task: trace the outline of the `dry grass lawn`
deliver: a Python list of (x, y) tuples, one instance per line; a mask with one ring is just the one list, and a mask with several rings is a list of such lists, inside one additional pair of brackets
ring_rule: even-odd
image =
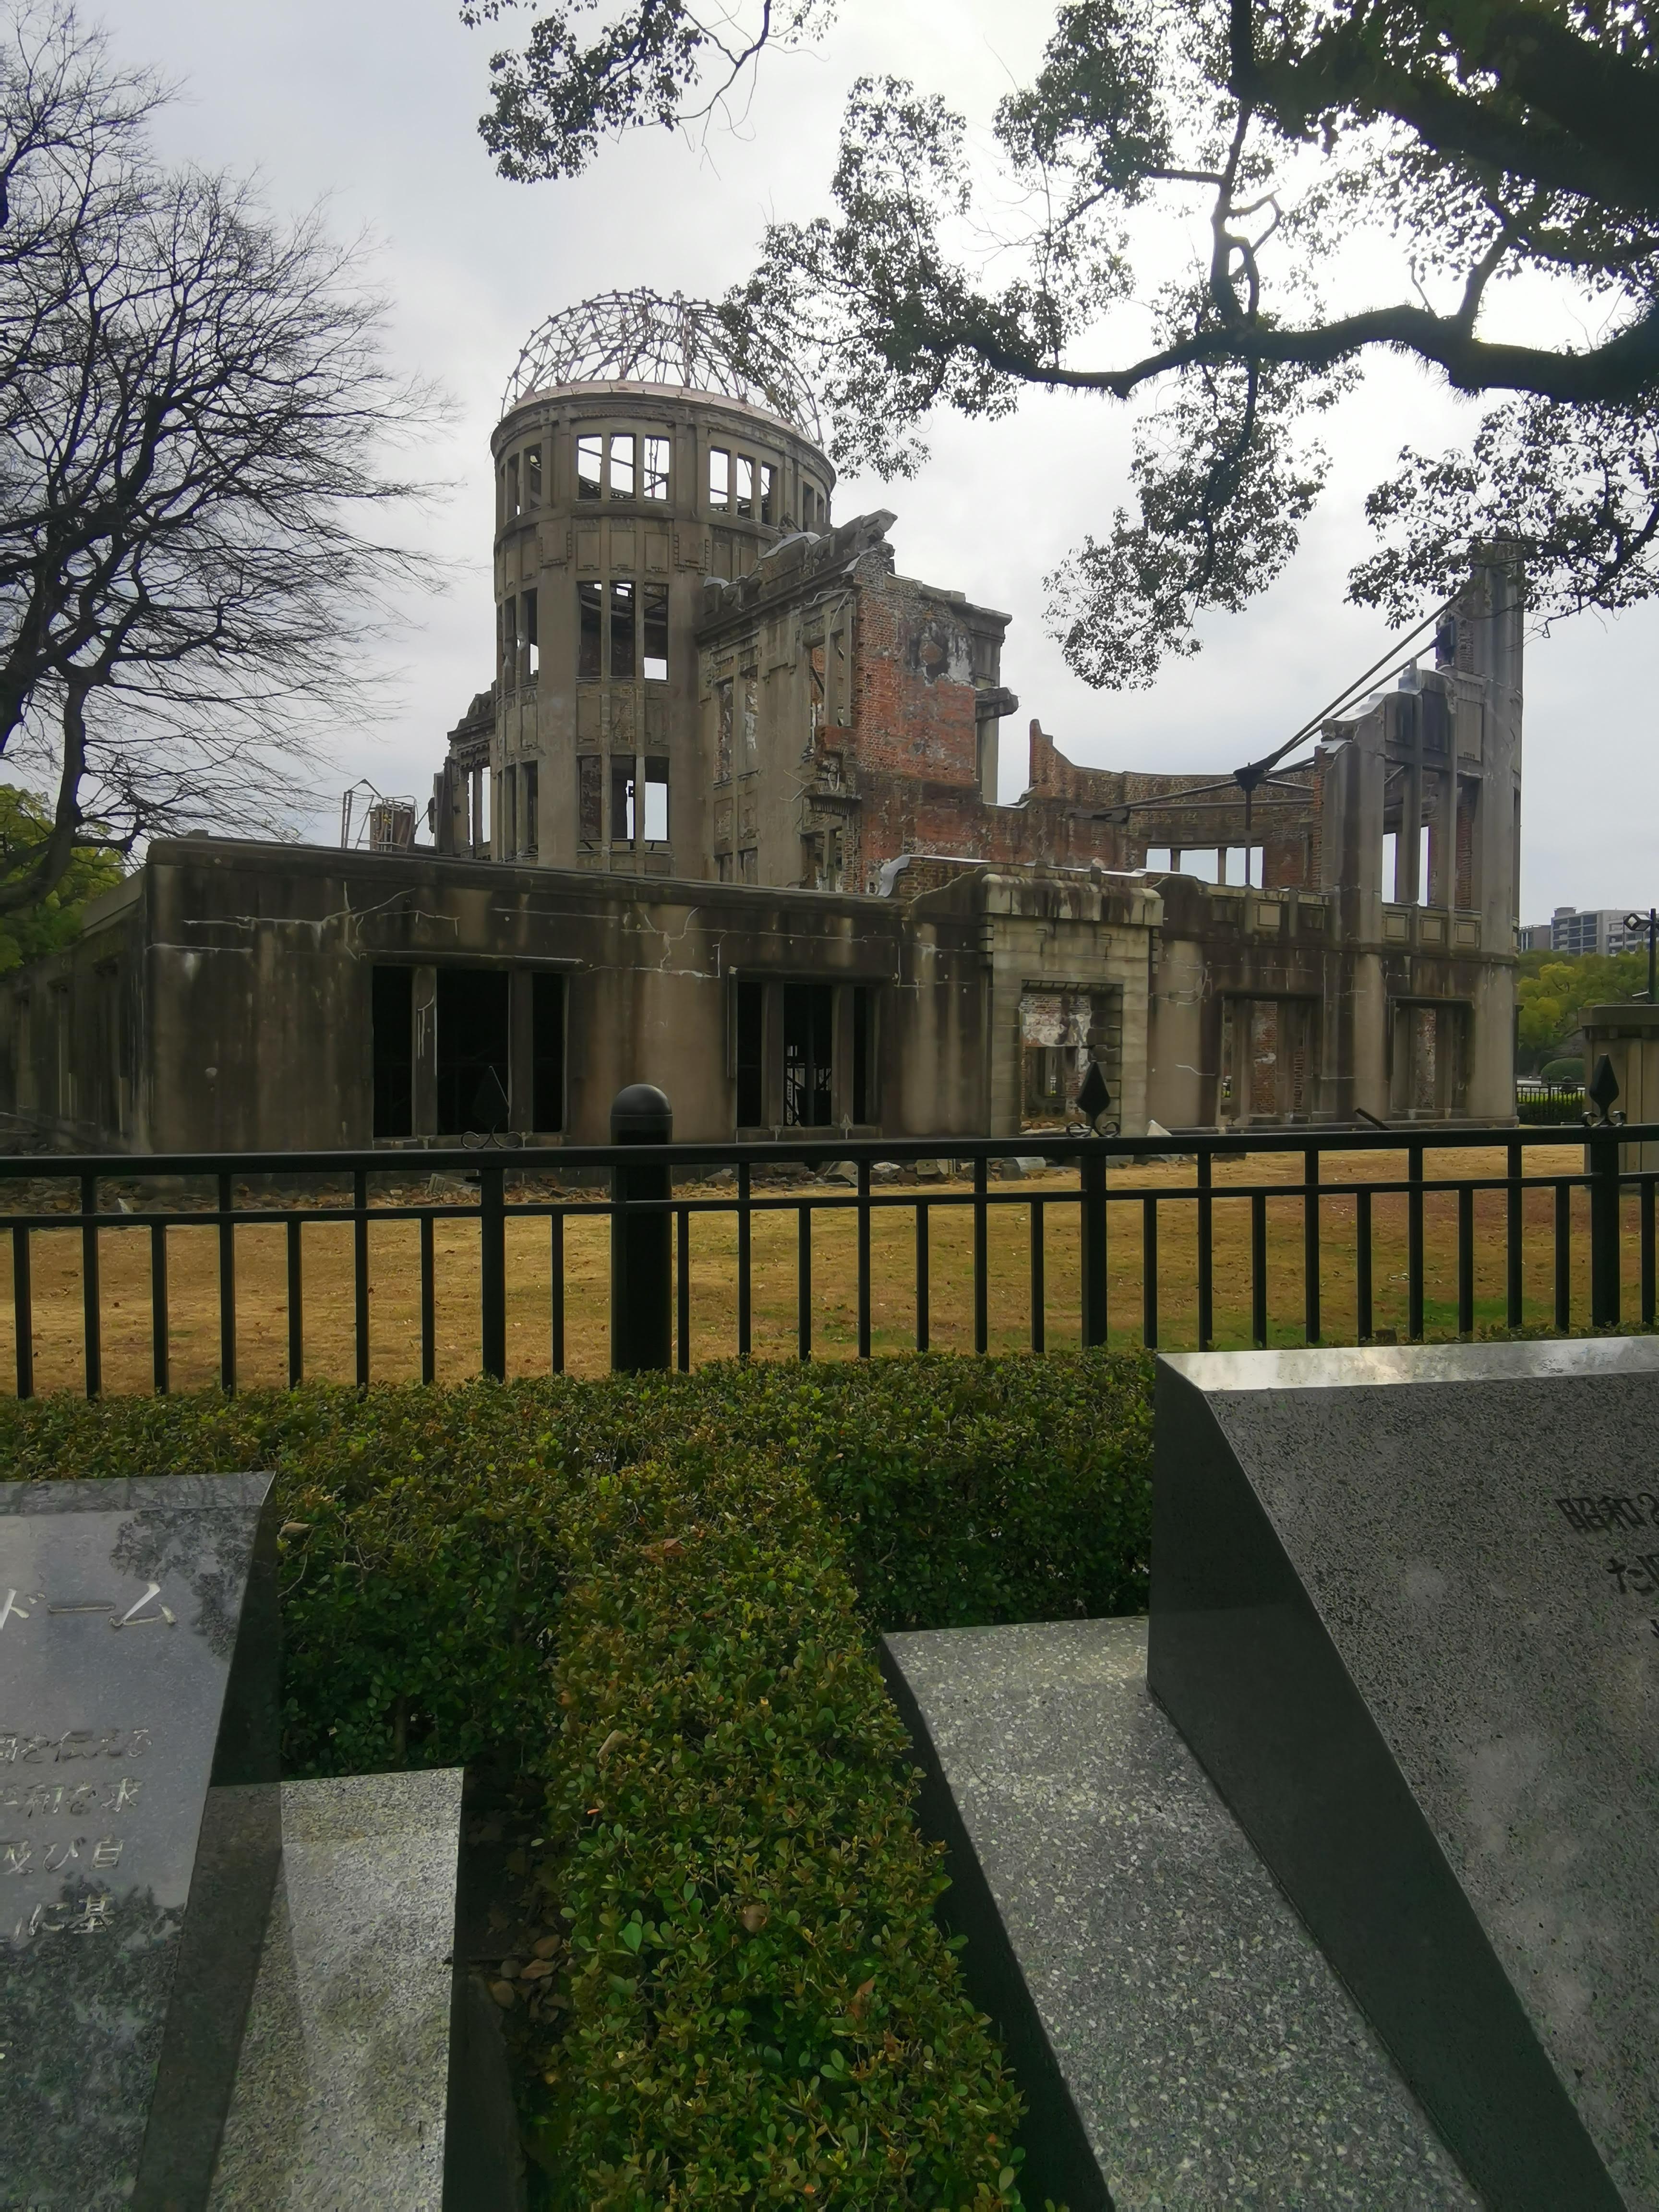
[[(935, 1349), (972, 1350), (970, 1183), (882, 1186), (872, 1232), (872, 1340), (876, 1352), (901, 1352), (915, 1344), (915, 1198), (931, 1196), (931, 1338)], [(989, 1348), (1013, 1352), (1030, 1345), (1030, 1225), (1033, 1199), (1045, 1201), (1045, 1336), (1051, 1349), (1079, 1341), (1076, 1172), (1060, 1170), (993, 1187), (989, 1232)], [(99, 1232), (104, 1388), (130, 1393), (151, 1387), (149, 1237), (137, 1223)], [(236, 1231), (238, 1383), (246, 1389), (286, 1381), (288, 1333), (284, 1229), (253, 1221)], [(210, 1386), (219, 1375), (217, 1232), (206, 1224), (168, 1231), (171, 1383), (177, 1389)], [(81, 1238), (75, 1230), (52, 1231), (49, 1212), (32, 1240), (36, 1389), (82, 1388)], [(1216, 1342), (1231, 1347), (1250, 1341), (1249, 1205), (1229, 1189), (1300, 1180), (1298, 1155), (1264, 1155), (1217, 1163), (1214, 1273)], [(413, 1221), (374, 1223), (369, 1232), (371, 1365), (377, 1382), (419, 1376), (418, 1231)], [(836, 1186), (799, 1185), (756, 1194), (783, 1206), (756, 1212), (752, 1241), (753, 1352), (763, 1358), (796, 1355), (798, 1197), (846, 1198)], [(350, 1224), (313, 1221), (303, 1231), (305, 1360), (307, 1375), (349, 1381), (355, 1372)], [(1344, 1189), (1402, 1175), (1402, 1155), (1382, 1151), (1325, 1158), (1320, 1296), (1326, 1342), (1355, 1337), (1354, 1205)], [(477, 1371), (478, 1239), (476, 1221), (459, 1214), (435, 1228), (437, 1373), (456, 1381)], [(695, 1362), (731, 1355), (736, 1347), (737, 1229), (730, 1213), (690, 1217), (691, 1356)], [(572, 1372), (599, 1373), (608, 1361), (608, 1223), (589, 1214), (566, 1222), (566, 1355)], [(856, 1234), (853, 1209), (825, 1206), (812, 1221), (813, 1351), (823, 1358), (851, 1357), (857, 1345)], [(550, 1366), (550, 1236), (544, 1218), (507, 1222), (509, 1370), (544, 1374)], [(1158, 1208), (1158, 1342), (1167, 1349), (1196, 1342), (1195, 1207), (1187, 1202)], [(1269, 1341), (1303, 1341), (1303, 1227), (1299, 1199), (1267, 1200)], [(1109, 1206), (1109, 1310), (1115, 1346), (1142, 1340), (1144, 1205), (1132, 1199)], [(1406, 1331), (1406, 1200), (1398, 1194), (1373, 1200), (1374, 1327)], [(1425, 1325), (1431, 1334), (1456, 1328), (1456, 1201), (1449, 1193), (1425, 1200)], [(1504, 1320), (1504, 1194), (1493, 1190), (1475, 1197), (1476, 1324)], [(1553, 1194), (1527, 1193), (1523, 1233), (1527, 1318), (1545, 1321), (1553, 1315)], [(1192, 1188), (1190, 1160), (1112, 1170), (1108, 1188), (1123, 1193)], [(1573, 1195), (1574, 1314), (1588, 1316), (1587, 1196)], [(1503, 1153), (1429, 1152), (1426, 1174), (1503, 1174)], [(1578, 1173), (1581, 1146), (1528, 1148), (1528, 1174)], [(8, 1281), (0, 1306), (0, 1388), (15, 1376), (15, 1318)], [(1633, 1316), (1638, 1273), (1632, 1199), (1626, 1221), (1626, 1313)], [(405, 1202), (425, 1193), (406, 1188), (381, 1195)], [(687, 1199), (716, 1194), (688, 1186)]]

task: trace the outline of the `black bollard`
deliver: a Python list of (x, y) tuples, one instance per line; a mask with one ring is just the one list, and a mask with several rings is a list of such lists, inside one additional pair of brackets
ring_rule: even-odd
[[(671, 1354), (671, 1217), (667, 1209), (633, 1212), (629, 1201), (669, 1199), (672, 1191), (668, 1165), (642, 1164), (612, 1168), (611, 1197), (617, 1208), (611, 1215), (611, 1368), (618, 1372), (669, 1368)], [(667, 1144), (672, 1134), (672, 1110), (665, 1093), (652, 1085), (638, 1084), (624, 1087), (612, 1102), (610, 1139), (617, 1146)]]

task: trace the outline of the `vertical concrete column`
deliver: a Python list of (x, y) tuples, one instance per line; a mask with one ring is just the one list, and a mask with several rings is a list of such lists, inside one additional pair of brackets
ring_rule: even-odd
[[(1580, 1009), (1580, 1020), (1585, 1039), (1586, 1073), (1591, 1073), (1601, 1054), (1608, 1057), (1620, 1087), (1616, 1106), (1632, 1124), (1659, 1121), (1659, 1006), (1617, 1002)], [(1630, 1171), (1659, 1170), (1659, 1142), (1621, 1144), (1620, 1167)]]

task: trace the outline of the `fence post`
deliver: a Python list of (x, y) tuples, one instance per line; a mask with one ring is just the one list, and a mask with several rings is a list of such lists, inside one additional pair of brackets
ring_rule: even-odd
[(480, 1168), (481, 1280), (480, 1284), (481, 1364), (483, 1374), (497, 1380), (506, 1380), (506, 1292), (504, 1191), (505, 1169), (487, 1164)]
[(1617, 1327), (1620, 1317), (1620, 1144), (1618, 1130), (1597, 1128), (1589, 1133), (1591, 1281), (1592, 1326)]
[[(612, 1370), (627, 1371), (670, 1368), (672, 1336), (671, 1215), (665, 1204), (648, 1212), (631, 1212), (630, 1200), (668, 1200), (672, 1195), (672, 1174), (666, 1164), (612, 1168), (611, 1339)], [(641, 1084), (626, 1086), (612, 1102), (610, 1137), (613, 1145), (665, 1145), (672, 1140), (672, 1114), (668, 1097), (655, 1086)]]
[(1081, 1154), (1082, 1339), (1085, 1347), (1103, 1346), (1107, 1341), (1107, 1271), (1106, 1164), (1103, 1153), (1091, 1151)]

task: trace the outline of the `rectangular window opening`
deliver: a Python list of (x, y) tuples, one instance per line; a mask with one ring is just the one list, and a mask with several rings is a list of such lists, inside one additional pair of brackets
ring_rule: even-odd
[(754, 512), (754, 463), (749, 456), (740, 454), (735, 458), (735, 513), (738, 518), (752, 519)]
[(750, 669), (742, 672), (743, 695), (742, 699), (741, 724), (743, 765), (745, 770), (752, 770), (757, 763), (757, 714), (758, 670)]
[(505, 857), (514, 857), (518, 849), (517, 791), (517, 770), (510, 765), (503, 769), (503, 804), (502, 818), (504, 836), (503, 848)]
[(783, 988), (783, 1028), (784, 1122), (787, 1127), (830, 1127), (833, 1104), (833, 987), (826, 984), (786, 984)]
[(437, 1112), (439, 1134), (489, 1133), (507, 1127), (509, 1073), (509, 975), (505, 969), (440, 967), (436, 978)]
[(503, 687), (510, 690), (516, 685), (518, 672), (518, 608), (516, 598), (508, 596), (501, 604), (500, 618), (501, 625), (501, 665)]
[(635, 763), (631, 755), (614, 755), (611, 759), (611, 841), (612, 844), (633, 844), (636, 836)]
[(760, 465), (760, 519), (763, 524), (774, 525), (777, 518), (777, 507), (775, 489), (776, 471), (772, 464), (763, 462)]
[(708, 503), (712, 509), (726, 510), (729, 507), (730, 454), (724, 449), (710, 448), (708, 459)]
[(577, 586), (579, 605), (579, 626), (577, 676), (579, 682), (599, 682), (602, 672), (602, 586), (596, 581), (580, 581)]
[(631, 501), (635, 496), (635, 440), (633, 434), (612, 434), (610, 441), (610, 496), (614, 501)]
[(538, 763), (532, 762), (523, 763), (521, 774), (522, 826), (522, 850), (533, 855), (538, 849)]
[(732, 732), (733, 714), (732, 684), (729, 678), (718, 682), (715, 687), (716, 738), (715, 781), (723, 782), (730, 780), (732, 769)]
[(543, 498), (542, 445), (536, 443), (526, 448), (524, 458), (524, 474), (525, 502), (526, 506), (539, 506)]
[(665, 757), (647, 757), (645, 763), (644, 835), (647, 843), (666, 843), (669, 839), (669, 760)]
[(666, 682), (668, 678), (668, 586), (647, 584), (641, 586), (641, 607), (643, 678), (648, 682)]
[(532, 590), (525, 592), (521, 596), (521, 617), (526, 672), (532, 678), (538, 675), (539, 665), (538, 624), (538, 592)]
[(1148, 848), (1143, 865), (1146, 871), (1166, 872), (1171, 869), (1171, 848)]
[(642, 496), (647, 500), (666, 501), (670, 495), (670, 441), (663, 437), (646, 437), (643, 441)]
[(559, 1133), (564, 1129), (566, 979), (556, 972), (536, 971), (532, 977), (532, 1129), (539, 1133)]
[(514, 455), (508, 458), (506, 466), (506, 518), (510, 520), (517, 517), (520, 511), (520, 475), (519, 457)]
[(609, 673), (612, 681), (632, 682), (635, 671), (635, 587), (632, 581), (613, 580), (610, 586), (610, 641)]
[(597, 501), (601, 497), (603, 459), (603, 441), (599, 435), (583, 435), (577, 439), (577, 485), (579, 499)]
[(747, 848), (740, 850), (738, 856), (738, 880), (743, 884), (753, 885), (758, 884), (757, 848)]
[(603, 843), (603, 757), (597, 754), (585, 754), (576, 757), (578, 836), (581, 844), (592, 849)]
[(376, 966), (372, 971), (373, 1133), (375, 1139), (405, 1138), (413, 1135), (413, 968), (406, 966)]

